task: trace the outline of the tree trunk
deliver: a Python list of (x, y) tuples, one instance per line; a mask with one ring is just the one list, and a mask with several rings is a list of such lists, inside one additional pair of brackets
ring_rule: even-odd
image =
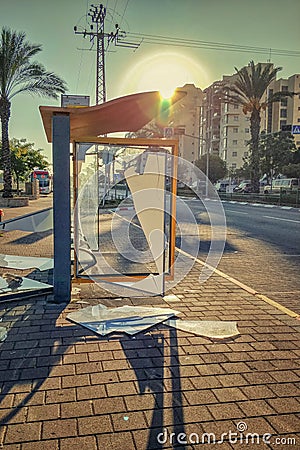
[(16, 176), (17, 191), (17, 195), (20, 195), (20, 191), (19, 187), (20, 181), (18, 176)]
[(250, 171), (251, 169), (251, 182), (254, 188), (254, 192), (259, 193), (260, 166), (259, 144), (260, 126), (261, 116), (260, 118), (260, 113), (258, 110), (254, 109), (251, 114), (250, 122), (251, 142)]
[(4, 188), (3, 197), (9, 198), (13, 196), (12, 191), (12, 182), (11, 159), (11, 154), (9, 144), (9, 139), (8, 130), (10, 114), (10, 103), (8, 99), (2, 97), (0, 100), (0, 116), (1, 120), (2, 140), (2, 160), (3, 176)]

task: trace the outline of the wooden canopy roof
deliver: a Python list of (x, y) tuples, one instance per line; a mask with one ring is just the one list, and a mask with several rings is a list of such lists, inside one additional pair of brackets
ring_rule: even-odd
[(79, 140), (83, 136), (98, 136), (115, 132), (136, 131), (140, 129), (153, 119), (162, 115), (175, 103), (181, 99), (187, 94), (184, 91), (176, 90), (170, 101), (162, 100), (160, 93), (156, 91), (133, 94), (115, 99), (95, 106), (78, 108), (68, 107), (39, 106), (40, 111), (44, 127), (48, 142), (52, 142), (52, 116), (56, 114), (69, 114), (70, 118), (70, 141)]

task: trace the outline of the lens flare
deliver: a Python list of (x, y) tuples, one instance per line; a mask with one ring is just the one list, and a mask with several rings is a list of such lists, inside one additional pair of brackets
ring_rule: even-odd
[(138, 60), (138, 62), (132, 66), (126, 74), (122, 73), (122, 78), (120, 81), (120, 94), (123, 95), (130, 93), (157, 90), (166, 98), (170, 97), (175, 89), (188, 83), (196, 84), (194, 86), (202, 87), (209, 83), (210, 79), (209, 75), (202, 65), (198, 61), (191, 57), (178, 52), (160, 51)]

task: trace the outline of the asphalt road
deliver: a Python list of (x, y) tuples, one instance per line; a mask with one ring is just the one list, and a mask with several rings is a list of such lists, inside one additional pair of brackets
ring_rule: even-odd
[(280, 207), (249, 205), (243, 205), (236, 203), (222, 203), (226, 213), (227, 225), (230, 228), (236, 228), (248, 234), (263, 241), (263, 243), (268, 244), (278, 249), (284, 254), (296, 254), (300, 256), (300, 211), (294, 208), (288, 209)]
[[(228, 275), (289, 308), (300, 314), (300, 210), (291, 208), (252, 205), (244, 203), (226, 202), (221, 204), (226, 218), (226, 240), (224, 250), (217, 268)], [(185, 203), (190, 207), (197, 222), (191, 227), (191, 217), (183, 214), (185, 248), (185, 252), (195, 255), (200, 241), (198, 257), (204, 262), (211, 248), (211, 227), (209, 217), (204, 205), (200, 200), (184, 199)], [(131, 211), (120, 211), (118, 215), (122, 222), (131, 218)], [(219, 209), (216, 202), (207, 202), (211, 207), (211, 212), (215, 213)], [(181, 249), (182, 239), (177, 228), (176, 246)], [(222, 234), (217, 233), (217, 239), (222, 240)], [(132, 235), (133, 242), (137, 243), (137, 237)], [(183, 207), (178, 204), (178, 212)], [(199, 228), (199, 236), (195, 233)]]
[[(227, 224), (227, 235), (225, 249), (219, 264), (218, 269), (244, 283), (250, 287), (290, 308), (300, 312), (300, 210), (293, 208), (231, 202), (222, 202)], [(205, 258), (210, 242), (207, 230), (209, 223), (203, 204), (198, 200), (187, 200), (189, 205), (194, 213), (200, 226), (200, 234), (206, 245), (200, 246), (199, 258)]]

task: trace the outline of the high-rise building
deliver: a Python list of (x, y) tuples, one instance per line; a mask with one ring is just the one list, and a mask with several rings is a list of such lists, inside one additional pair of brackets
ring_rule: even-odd
[[(227, 103), (221, 100), (220, 93), (223, 85), (234, 82), (238, 74), (234, 74), (230, 76), (223, 76), (222, 80), (215, 82), (203, 91), (203, 103), (200, 122), (200, 131), (204, 139), (201, 145), (200, 154), (206, 153), (207, 149), (212, 154), (218, 154), (222, 159), (226, 161), (227, 167), (231, 172), (243, 166), (244, 160), (248, 155), (249, 149), (248, 143), (250, 139), (250, 114), (245, 115), (240, 106)], [(284, 125), (300, 124), (300, 94), (294, 96), (272, 104), (265, 111), (261, 110), (261, 131), (265, 130), (268, 133), (280, 131)], [(279, 79), (271, 83), (264, 96), (265, 102), (271, 93), (281, 91), (288, 90), (292, 92), (300, 92), (300, 75), (296, 74), (286, 79)], [(296, 146), (300, 146), (300, 136), (295, 135), (295, 140)]]
[(199, 159), (200, 145), (202, 137), (200, 127), (200, 120), (203, 97), (203, 92), (193, 84), (189, 84), (189, 83), (178, 89), (186, 92), (187, 95), (176, 105), (173, 110), (170, 124), (174, 129), (174, 133), (179, 139), (179, 156), (187, 160), (192, 163)]
[[(268, 116), (267, 132), (273, 132), (282, 130), (284, 126), (300, 125), (300, 74), (295, 74), (286, 79), (280, 79), (275, 81), (268, 91), (274, 90), (274, 92), (283, 91), (287, 90), (291, 92), (298, 93), (292, 97), (288, 97), (271, 105)], [(294, 135), (296, 147), (300, 147), (300, 135)]]
[(207, 153), (219, 155), (220, 151), (220, 139), (221, 101), (221, 96), (220, 98), (223, 83), (221, 81), (217, 81), (203, 91), (204, 93), (202, 109), (201, 114), (201, 133), (203, 137), (200, 148), (201, 148), (201, 155)]

